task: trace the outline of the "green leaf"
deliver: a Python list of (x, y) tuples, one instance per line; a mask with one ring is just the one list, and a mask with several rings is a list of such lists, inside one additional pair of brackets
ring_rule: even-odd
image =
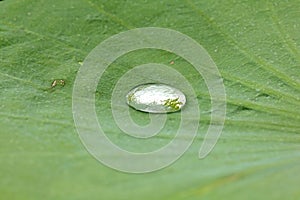
[[(216, 199), (299, 199), (300, 147), (300, 49), (299, 0), (273, 1), (198, 1), (194, 0), (178, 1), (132, 1), (60, 0), (48, 1), (18, 0), (5, 0), (0, 2), (0, 154), (0, 199)], [(198, 135), (191, 147), (179, 160), (169, 167), (153, 173), (136, 175), (118, 172), (103, 165), (92, 157), (83, 146), (75, 129), (72, 113), (72, 88), (77, 72), (85, 58), (93, 48), (110, 36), (137, 27), (164, 27), (179, 31), (193, 38), (207, 50), (218, 67), (223, 77), (227, 96), (227, 114), (224, 130), (215, 148), (206, 159), (199, 160), (197, 156), (209, 123), (210, 115), (210, 99), (204, 82), (189, 63), (173, 54), (157, 50), (138, 50), (120, 58), (107, 69), (98, 85), (96, 95), (97, 115), (109, 137), (117, 144), (129, 150), (149, 151), (166, 144), (172, 139), (177, 128), (179, 113), (171, 114), (166, 128), (150, 146), (139, 140), (131, 140), (120, 135), (121, 131), (113, 121), (110, 109), (110, 99), (113, 87), (121, 76), (134, 66), (149, 62), (166, 64), (182, 73), (195, 89), (201, 110), (201, 121)], [(148, 115), (131, 110), (132, 117), (138, 123), (146, 125), (149, 121)], [(54, 80), (62, 80), (66, 83), (51, 87)]]

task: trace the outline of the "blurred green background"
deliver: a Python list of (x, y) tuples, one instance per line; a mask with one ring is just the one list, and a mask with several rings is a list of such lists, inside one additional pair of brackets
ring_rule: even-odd
[[(127, 1), (65, 0), (42, 1), (26, 0), (5, 0), (0, 3), (0, 199), (159, 199), (300, 199), (300, 115), (300, 23), (299, 0), (267, 1), (237, 1), (233, 0), (219, 1), (176, 0), (172, 1), (148, 0)], [(204, 81), (187, 62), (173, 54), (157, 50), (140, 50), (123, 56), (110, 66), (99, 83), (96, 94), (97, 115), (109, 137), (116, 143), (131, 150), (147, 151), (148, 146), (123, 137), (120, 131), (113, 121), (110, 111), (110, 99), (112, 90), (119, 77), (134, 66), (151, 62), (166, 64), (176, 69), (183, 74), (195, 89), (201, 110), (201, 121), (198, 135), (191, 147), (176, 163), (162, 170), (147, 174), (128, 174), (119, 172), (106, 167), (92, 157), (83, 146), (75, 129), (72, 114), (72, 88), (77, 72), (86, 56), (103, 40), (113, 35), (137, 27), (162, 27), (177, 30), (193, 38), (207, 50), (218, 67), (223, 77), (227, 95), (227, 116), (223, 133), (213, 152), (203, 160), (198, 160), (198, 151), (209, 123), (210, 100)], [(164, 145), (172, 139), (176, 130), (180, 114), (170, 114), (167, 127), (157, 138), (153, 145)], [(148, 115), (131, 110), (132, 116), (137, 123), (148, 124)], [(65, 86), (50, 87), (54, 79), (62, 79), (66, 82)]]

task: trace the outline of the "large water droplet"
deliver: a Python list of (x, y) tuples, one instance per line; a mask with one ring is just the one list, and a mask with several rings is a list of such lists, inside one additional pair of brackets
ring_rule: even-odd
[(184, 94), (179, 90), (168, 85), (162, 84), (154, 84), (148, 84), (140, 85), (132, 89), (126, 96), (127, 104), (137, 110), (145, 112), (154, 113), (167, 113), (179, 111), (186, 103), (186, 98)]

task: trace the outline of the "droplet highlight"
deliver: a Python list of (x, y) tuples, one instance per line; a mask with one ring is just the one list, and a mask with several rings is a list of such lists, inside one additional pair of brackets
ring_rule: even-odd
[(137, 110), (150, 113), (167, 113), (176, 112), (182, 109), (182, 108), (186, 103), (186, 98), (184, 94), (179, 90), (175, 88), (164, 84), (150, 83), (146, 84), (140, 85), (130, 90), (126, 96), (127, 104)]

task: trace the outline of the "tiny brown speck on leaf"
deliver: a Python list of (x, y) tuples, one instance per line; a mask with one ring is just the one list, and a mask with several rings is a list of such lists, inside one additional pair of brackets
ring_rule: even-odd
[(51, 84), (51, 88), (53, 88), (57, 86), (57, 85), (64, 86), (65, 84), (65, 80), (61, 79), (58, 79), (54, 80)]

